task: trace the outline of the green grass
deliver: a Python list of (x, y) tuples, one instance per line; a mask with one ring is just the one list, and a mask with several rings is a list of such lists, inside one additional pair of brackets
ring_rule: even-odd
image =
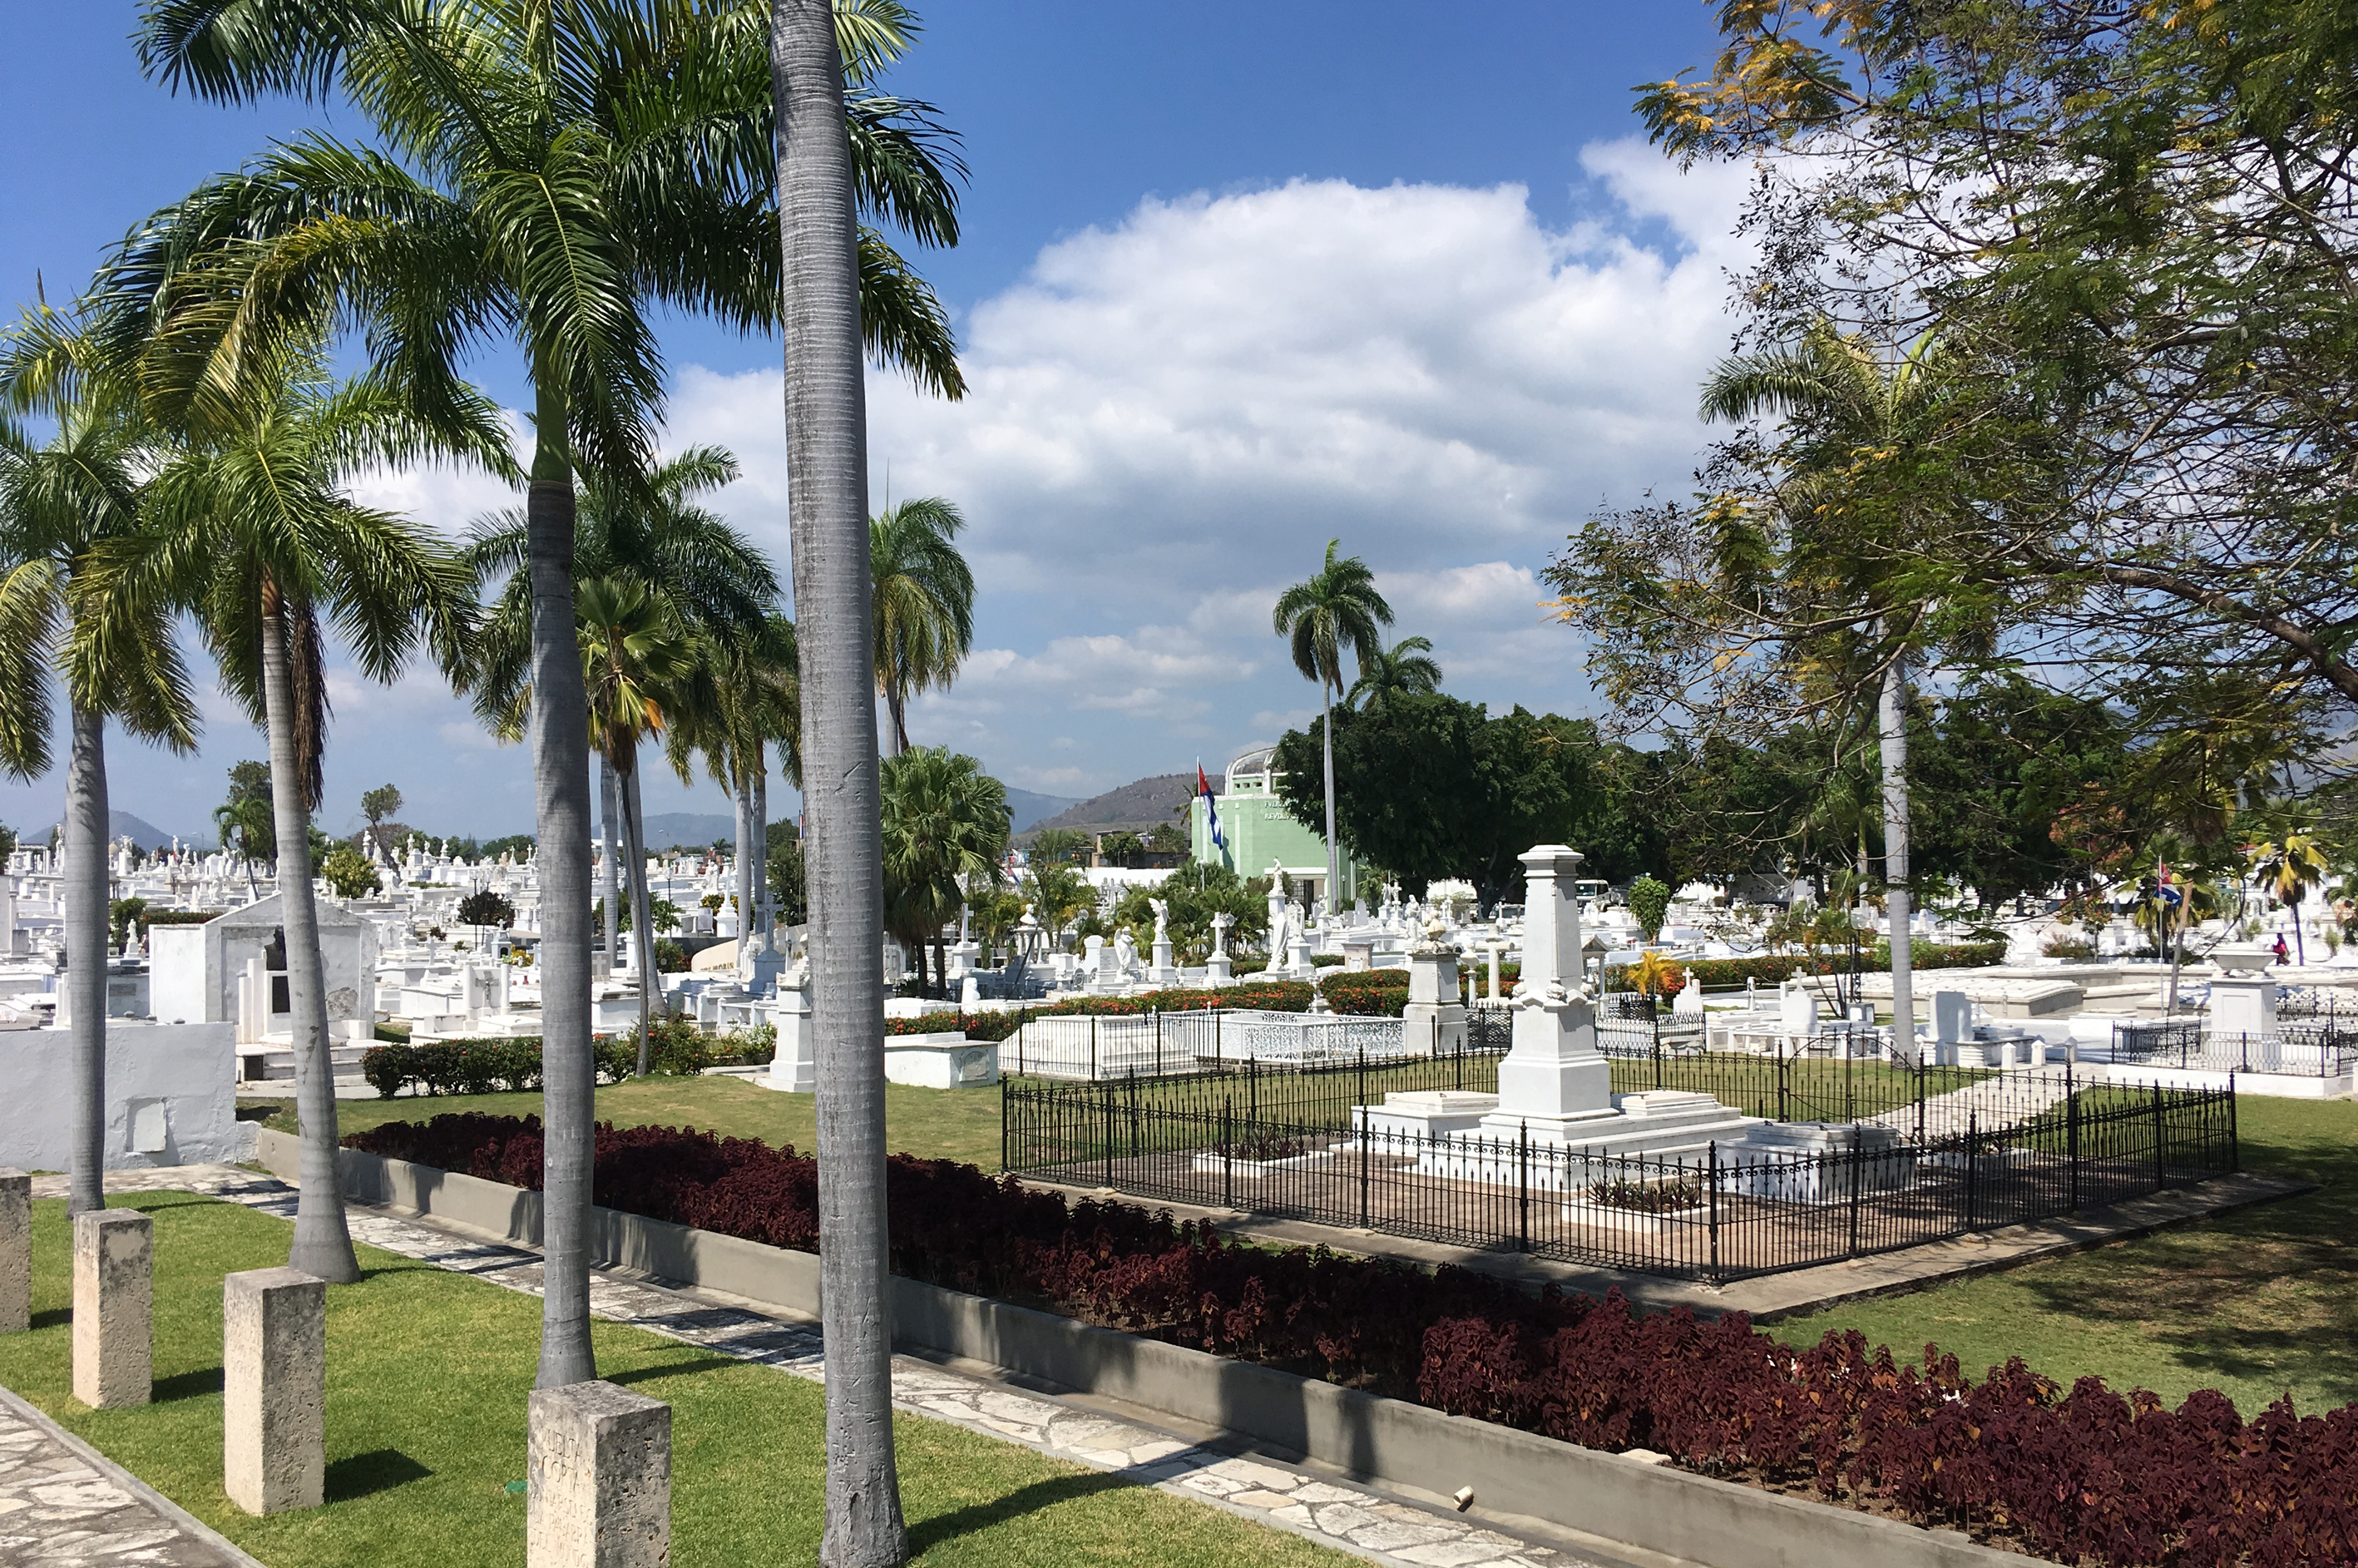
[(1855, 1329), (1908, 1355), (1936, 1342), (1974, 1372), (2015, 1355), (2062, 1382), (2093, 1373), (2119, 1390), (2148, 1388), (2172, 1404), (2198, 1388), (2217, 1388), (2248, 1416), (2288, 1391), (2307, 1414), (2358, 1400), (2358, 1104), (2240, 1097), (2238, 1109), (2244, 1169), (2309, 1176), (2321, 1184), (2319, 1191), (2050, 1262), (1779, 1321), (1772, 1332), (1793, 1342), (1812, 1342), (1826, 1329)]
[[(597, 1116), (625, 1125), (688, 1125), (730, 1136), (751, 1137), (811, 1152), (816, 1143), (814, 1096), (773, 1091), (742, 1080), (719, 1076), (654, 1076), (600, 1087), (597, 1092)], [(895, 1152), (957, 1160), (996, 1172), (1001, 1157), (1000, 1096), (996, 1088), (946, 1090), (887, 1085), (887, 1132)], [(518, 1116), (542, 1114), (541, 1095), (527, 1093), (339, 1101), (339, 1126), (347, 1134), (394, 1121), (424, 1119), (438, 1114), (466, 1111)], [(247, 1101), (275, 1107), (265, 1125), (290, 1132), (297, 1130), (293, 1101)]]
[[(156, 1219), (155, 1404), (93, 1412), (70, 1399), (68, 1228), (59, 1201), (35, 1205), (35, 1329), (0, 1340), (0, 1379), (273, 1568), (467, 1568), (523, 1563), (525, 1501), (504, 1488), (525, 1475), (525, 1410), (537, 1355), (538, 1300), (364, 1247), (362, 1282), (330, 1292), (329, 1502), (321, 1509), (254, 1519), (233, 1509), (221, 1490), (222, 1274), (284, 1263), (289, 1227), (276, 1217), (186, 1195), (154, 1194), (129, 1202)], [(1347, 1558), (1314, 1543), (939, 1422), (903, 1417), (895, 1421), (904, 1503), (922, 1563), (943, 1565), (1258, 1565), (1342, 1568)], [(814, 1562), (821, 1526), (822, 1392), (817, 1385), (617, 1325), (599, 1324), (595, 1339), (602, 1375), (674, 1406), (674, 1562), (683, 1568)]]

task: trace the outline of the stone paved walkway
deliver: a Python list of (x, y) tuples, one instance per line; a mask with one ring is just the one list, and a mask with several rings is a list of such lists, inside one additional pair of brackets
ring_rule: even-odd
[(14, 1565), (135, 1564), (176, 1568), (258, 1568), (252, 1559), (70, 1438), (34, 1410), (11, 1397), (0, 1397), (0, 1563)]
[[(1120, 1473), (1181, 1497), (1272, 1525), (1364, 1558), (1420, 1568), (1602, 1568), (1595, 1561), (1483, 1527), (1466, 1519), (1260, 1459), (1233, 1456), (1148, 1426), (1113, 1419), (1089, 1408), (950, 1370), (918, 1358), (895, 1357), (892, 1393), (901, 1407), (1091, 1468)], [(822, 1341), (817, 1326), (773, 1318), (633, 1280), (595, 1272), (590, 1301), (595, 1314), (817, 1382), (822, 1377)], [(354, 1240), (528, 1293), (538, 1294), (542, 1265), (536, 1253), (463, 1238), (425, 1223), (355, 1207), (349, 1217)], [(109, 1192), (187, 1191), (220, 1197), (292, 1220), (296, 1194), (275, 1178), (226, 1166), (108, 1173)], [(39, 1177), (32, 1184), (36, 1197), (65, 1196), (64, 1177)], [(114, 1557), (108, 1562), (212, 1564), (216, 1558)], [(82, 1562), (77, 1557), (13, 1559), (0, 1548), (0, 1562)]]

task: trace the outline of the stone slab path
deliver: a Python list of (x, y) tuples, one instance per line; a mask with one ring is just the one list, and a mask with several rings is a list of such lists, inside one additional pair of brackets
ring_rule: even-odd
[(261, 1568), (253, 1559), (61, 1429), (31, 1406), (0, 1390), (0, 1563), (33, 1565), (150, 1565), (154, 1568)]
[[(1088, 1408), (907, 1357), (894, 1357), (892, 1394), (901, 1408), (1087, 1467), (1114, 1472), (1206, 1506), (1217, 1508), (1372, 1561), (1425, 1568), (1607, 1568), (1610, 1561), (1583, 1556), (1401, 1498), (1369, 1491), (1264, 1458), (1238, 1456)], [(822, 1379), (822, 1339), (818, 1326), (780, 1319), (600, 1271), (592, 1275), (591, 1305), (596, 1315), (815, 1381)], [(354, 1240), (526, 1293), (539, 1293), (542, 1260), (525, 1249), (462, 1237), (429, 1224), (355, 1206), (348, 1212)], [(233, 1201), (292, 1221), (295, 1191), (273, 1177), (227, 1166), (190, 1166), (108, 1173), (109, 1192), (186, 1191)], [(213, 1565), (219, 1558), (117, 1556), (105, 1562)], [(65, 1196), (64, 1177), (38, 1177), (32, 1186), (36, 1197)], [(16, 1558), (0, 1544), (0, 1563), (85, 1561), (80, 1557)]]

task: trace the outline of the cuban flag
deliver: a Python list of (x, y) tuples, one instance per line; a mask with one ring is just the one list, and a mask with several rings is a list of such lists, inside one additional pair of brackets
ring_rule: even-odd
[(1225, 854), (1225, 840), (1217, 811), (1216, 797), (1198, 760), (1198, 795), (1204, 799), (1211, 844)]

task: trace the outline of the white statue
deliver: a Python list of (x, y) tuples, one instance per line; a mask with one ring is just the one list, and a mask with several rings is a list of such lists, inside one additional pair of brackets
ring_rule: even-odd
[(1128, 929), (1124, 927), (1118, 932), (1114, 946), (1117, 967), (1125, 974), (1136, 966), (1138, 958), (1138, 949)]
[(1167, 901), (1151, 898), (1147, 902), (1154, 916), (1153, 941), (1163, 942), (1168, 940), (1167, 924), (1168, 909)]

